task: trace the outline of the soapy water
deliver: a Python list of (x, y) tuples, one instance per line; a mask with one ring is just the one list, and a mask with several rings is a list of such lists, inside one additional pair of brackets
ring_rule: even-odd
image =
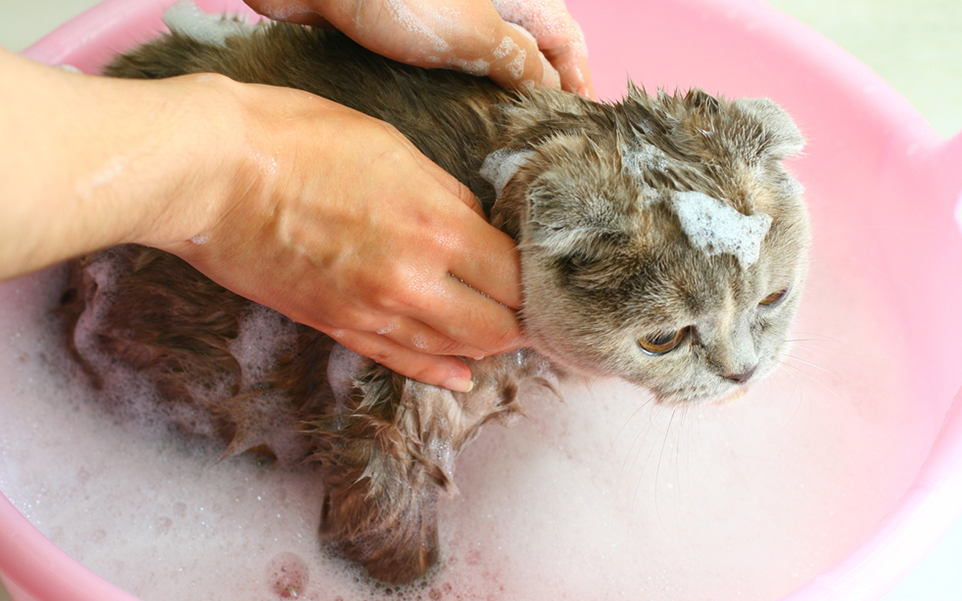
[[(877, 351), (897, 345), (901, 334), (864, 279), (851, 277), (865, 266), (816, 259), (791, 358), (776, 374), (753, 387), (747, 396), (729, 405), (670, 408), (656, 405), (646, 392), (615, 381), (568, 382), (561, 387), (564, 403), (549, 397), (530, 399), (526, 415), (513, 430), (490, 425), (460, 459), (454, 476), (461, 493), (440, 506), (441, 560), (424, 580), (400, 588), (376, 583), (318, 541), (321, 487), (315, 466), (271, 467), (248, 455), (221, 459), (222, 448), (171, 433), (147, 383), (119, 371), (113, 399), (91, 390), (61, 349), (58, 322), (48, 311), (56, 306), (63, 275), (59, 270), (0, 284), (0, 409), (5, 427), (0, 432), (0, 489), (48, 538), (96, 572), (146, 601), (182, 598), (355, 600), (360, 599), (596, 599), (629, 600), (772, 599), (808, 581), (865, 537), (902, 494), (921, 463), (935, 427), (912, 410), (905, 373), (897, 358)], [(859, 298), (859, 312), (847, 309)]]
[(299, 598), (304, 592), (309, 582), (309, 569), (303, 559), (292, 553), (285, 552), (274, 557), (268, 565), (268, 581), (274, 594), (283, 599)]

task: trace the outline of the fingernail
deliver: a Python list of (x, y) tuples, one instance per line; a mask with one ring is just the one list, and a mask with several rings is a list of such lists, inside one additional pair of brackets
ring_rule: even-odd
[(469, 378), (468, 379), (457, 377), (453, 377), (446, 380), (441, 386), (453, 391), (466, 393), (471, 391), (473, 389), (474, 385), (473, 381)]

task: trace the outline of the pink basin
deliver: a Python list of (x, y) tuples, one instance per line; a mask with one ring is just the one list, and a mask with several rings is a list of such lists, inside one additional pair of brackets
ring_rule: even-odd
[[(597, 91), (602, 98), (620, 98), (628, 75), (648, 89), (700, 87), (729, 96), (769, 96), (796, 117), (809, 141), (805, 154), (790, 165), (808, 191), (815, 235), (809, 314), (803, 313), (800, 327), (815, 328), (821, 312), (861, 312), (861, 299), (849, 290), (833, 300), (828, 274), (867, 292), (900, 339), (879, 351), (905, 372), (907, 402), (925, 426), (914, 429), (919, 440), (904, 441), (893, 435), (891, 445), (912, 445), (927, 449), (915, 472), (898, 484), (899, 490), (860, 541), (836, 555), (819, 575), (787, 596), (791, 599), (877, 599), (894, 586), (925, 555), (962, 512), (962, 238), (959, 230), (960, 192), (962, 188), (962, 135), (944, 142), (909, 105), (870, 70), (821, 37), (758, 0), (624, 0), (600, 2), (569, 0), (568, 4), (584, 28), (591, 50)], [(88, 571), (39, 533), (4, 496), (0, 495), (0, 573), (14, 601), (134, 601), (134, 597)], [(67, 64), (95, 73), (110, 55), (162, 30), (160, 15), (170, 0), (109, 0), (57, 30), (24, 53), (48, 64)], [(198, 0), (206, 11), (246, 9), (235, 0)], [(866, 471), (884, 471), (885, 466), (866, 465)], [(873, 391), (864, 390), (866, 404), (872, 403)], [(844, 303), (846, 310), (825, 308)]]

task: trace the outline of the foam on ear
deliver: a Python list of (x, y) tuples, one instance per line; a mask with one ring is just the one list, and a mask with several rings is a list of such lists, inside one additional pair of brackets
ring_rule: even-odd
[(494, 187), (498, 196), (500, 196), (504, 188), (517, 172), (534, 153), (529, 150), (510, 150), (502, 148), (491, 153), (486, 157), (480, 169), (480, 175)]
[(179, 0), (165, 11), (162, 18), (165, 25), (173, 32), (193, 39), (199, 42), (219, 46), (226, 46), (226, 39), (233, 36), (246, 34), (253, 30), (254, 26), (247, 23), (217, 15), (211, 15), (204, 12), (191, 0)]
[(758, 261), (762, 242), (772, 222), (771, 217), (765, 214), (745, 215), (715, 198), (699, 192), (689, 191), (675, 193), (674, 207), (682, 228), (691, 243), (710, 256), (723, 253), (733, 254), (744, 269)]

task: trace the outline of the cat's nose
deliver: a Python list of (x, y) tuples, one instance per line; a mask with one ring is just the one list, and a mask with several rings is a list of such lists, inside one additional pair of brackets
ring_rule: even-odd
[(726, 375), (725, 377), (733, 382), (739, 384), (743, 384), (749, 380), (754, 373), (756, 369), (757, 365), (741, 373), (735, 373)]

